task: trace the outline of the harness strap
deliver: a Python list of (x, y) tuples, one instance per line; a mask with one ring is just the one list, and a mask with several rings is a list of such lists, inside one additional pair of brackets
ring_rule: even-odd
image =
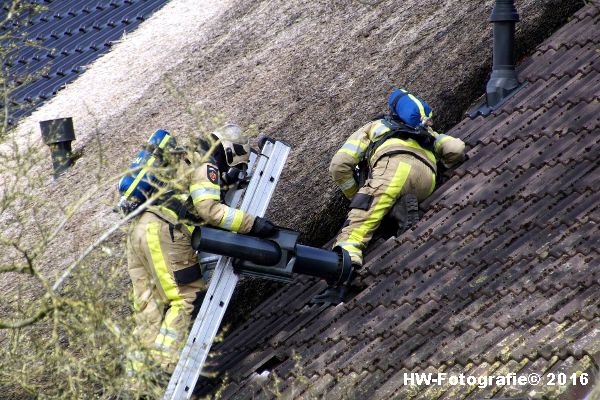
[[(175, 199), (183, 207), (178, 210), (174, 210), (171, 208), (171, 204), (164, 204), (167, 202), (160, 203), (163, 207), (167, 208), (172, 211), (177, 215), (178, 221), (188, 221), (195, 225), (203, 222), (193, 214), (186, 209), (184, 203)], [(174, 242), (174, 229), (180, 230), (183, 228), (184, 224), (181, 222), (174, 224), (163, 217), (157, 213), (153, 211), (146, 209), (145, 212), (151, 213), (164, 222), (168, 224), (170, 237), (172, 242)], [(183, 209), (185, 211), (180, 211)]]
[[(389, 139), (396, 138), (404, 140), (411, 139), (415, 140), (424, 149), (435, 153), (434, 144), (435, 138), (425, 130), (419, 128), (415, 129), (410, 127), (389, 115), (383, 117), (384, 123), (390, 130), (390, 132), (386, 133), (378, 140), (369, 144), (369, 146), (374, 148), (368, 156), (367, 161), (374, 154), (376, 149)], [(368, 148), (366, 153), (370, 152)]]
[(391, 116), (397, 119), (399, 119), (399, 117), (396, 111), (396, 107), (400, 99), (409, 94), (407, 93), (409, 92), (402, 91), (402, 94), (398, 96), (393, 100), (390, 108), (391, 108), (390, 112)]
[(438, 176), (436, 171), (426, 159), (410, 151), (406, 150), (396, 150), (385, 154), (387, 156), (401, 154), (406, 154), (410, 155), (414, 157), (423, 163), (433, 172), (434, 176)]
[(433, 143), (431, 146), (427, 146), (423, 137), (419, 138), (419, 134), (415, 133), (409, 128), (405, 126), (401, 126), (399, 122), (398, 127), (388, 127), (392, 130), (384, 134), (381, 138), (376, 141), (370, 143), (365, 153), (365, 158), (368, 164), (371, 158), (375, 153), (380, 146), (384, 144), (387, 140), (395, 138), (403, 140), (412, 139), (416, 140), (425, 150), (433, 151)]
[[(202, 220), (197, 217), (191, 210), (193, 206), (192, 200), (189, 196), (184, 202), (174, 197), (174, 193), (169, 192), (155, 202), (157, 205), (161, 205), (173, 211), (177, 215), (178, 221), (188, 221), (193, 224), (197, 224), (202, 223)], [(167, 196), (170, 196), (164, 200), (163, 198)]]
[(152, 214), (167, 224), (168, 224), (169, 228), (169, 232), (172, 242), (174, 242), (174, 229), (180, 229), (182, 226), (182, 224), (174, 224), (164, 218), (158, 214), (154, 212), (149, 210), (144, 211)]
[[(433, 137), (427, 133), (420, 134), (400, 121), (392, 120), (393, 116), (388, 115), (383, 118), (386, 122), (391, 131), (385, 134), (378, 140), (370, 143), (361, 161), (358, 166), (359, 170), (359, 176), (361, 175), (360, 171), (368, 171), (368, 177), (371, 178), (371, 169), (369, 164), (372, 157), (380, 146), (384, 144), (388, 139), (396, 138), (404, 140), (409, 139), (415, 139), (424, 149), (433, 151), (433, 140), (428, 140), (425, 144), (425, 135), (429, 136), (429, 139), (433, 139)], [(385, 154), (387, 155), (402, 154), (409, 154), (421, 161), (437, 176), (436, 170), (429, 161), (413, 152), (406, 150), (397, 150)], [(430, 142), (430, 146), (426, 144)], [(399, 98), (403, 96), (398, 96)]]

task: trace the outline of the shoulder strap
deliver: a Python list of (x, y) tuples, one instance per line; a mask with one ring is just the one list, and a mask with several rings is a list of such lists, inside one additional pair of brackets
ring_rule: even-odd
[(370, 160), (372, 156), (380, 146), (388, 140), (397, 136), (396, 131), (392, 130), (383, 135), (379, 140), (370, 142), (364, 154), (364, 164), (365, 166), (369, 165)]
[(389, 127), (393, 132), (400, 133), (404, 133), (408, 135), (414, 135), (417, 131), (416, 129), (411, 127), (407, 125), (401, 120), (396, 115), (390, 114), (384, 116), (383, 120), (385, 125)]
[(169, 191), (156, 200), (154, 204), (163, 206), (173, 211), (177, 216), (179, 221), (188, 221), (192, 223), (197, 224), (202, 222), (195, 214), (193, 211), (193, 204), (190, 196), (185, 202), (175, 197), (177, 193), (176, 191)]
[(390, 115), (388, 114), (378, 114), (378, 115), (372, 118), (371, 121), (371, 122), (379, 120), (384, 119)]
[(434, 152), (434, 147), (435, 137), (429, 133), (427, 129), (423, 127), (412, 128), (405, 124), (401, 121), (390, 116), (392, 118), (386, 120), (388, 125), (396, 135), (393, 137), (397, 137), (401, 139), (412, 139), (418, 142), (420, 146), (429, 151)]
[(390, 128), (390, 131), (386, 133), (376, 141), (371, 141), (368, 146), (363, 159), (368, 163), (372, 156), (381, 145), (390, 139), (395, 138), (406, 140), (407, 139), (413, 139), (418, 142), (420, 146), (429, 151), (434, 151), (434, 143), (435, 139), (427, 130), (420, 128), (415, 129), (408, 126), (392, 115), (385, 115), (382, 119), (384, 124)]

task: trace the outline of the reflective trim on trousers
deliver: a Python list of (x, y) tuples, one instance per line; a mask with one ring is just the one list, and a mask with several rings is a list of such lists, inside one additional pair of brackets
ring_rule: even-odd
[(127, 377), (131, 377), (135, 376), (137, 372), (142, 371), (145, 364), (143, 360), (147, 357), (143, 353), (139, 351), (135, 351), (127, 354), (127, 358), (126, 367), (125, 366)]
[(432, 181), (429, 192), (428, 196), (432, 194), (435, 189), (436, 185), (436, 175), (432, 173), (431, 172), (431, 177)]
[(409, 175), (411, 169), (411, 165), (403, 162), (400, 162), (390, 183), (383, 193), (379, 197), (364, 222), (356, 228), (352, 230), (347, 240), (351, 243), (361, 243), (361, 248), (365, 245), (363, 241), (366, 235), (374, 229), (393, 205), (401, 191)]
[(160, 285), (169, 301), (181, 301), (182, 299), (174, 279), (169, 272), (165, 258), (162, 251), (159, 234), (160, 226), (160, 222), (151, 222), (147, 224), (146, 231), (146, 238), (153, 265), (157, 275)]
[(161, 335), (165, 337), (169, 337), (175, 340), (177, 340), (179, 336), (179, 333), (175, 330), (164, 327), (161, 327), (159, 333), (159, 335)]
[(172, 303), (167, 311), (163, 321), (162, 322), (160, 330), (155, 340), (155, 347), (162, 347), (169, 350), (173, 343), (181, 337), (182, 333), (180, 331), (181, 327), (176, 328), (174, 325), (176, 321), (184, 311), (184, 307), (182, 301), (177, 301)]

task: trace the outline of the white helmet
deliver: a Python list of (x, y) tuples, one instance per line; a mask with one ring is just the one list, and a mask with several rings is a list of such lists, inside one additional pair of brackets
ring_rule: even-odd
[(240, 164), (248, 164), (250, 152), (250, 147), (248, 138), (243, 135), (242, 130), (237, 124), (231, 123), (227, 123), (212, 133), (220, 140), (220, 141), (224, 151), (226, 163), (231, 167), (234, 167)]

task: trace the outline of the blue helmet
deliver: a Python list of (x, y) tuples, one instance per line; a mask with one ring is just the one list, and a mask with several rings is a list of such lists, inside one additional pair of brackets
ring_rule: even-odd
[(388, 103), (391, 115), (398, 118), (407, 125), (411, 127), (416, 128), (424, 124), (428, 119), (432, 118), (432, 108), (424, 101), (411, 94), (405, 90), (395, 88), (388, 98)]

